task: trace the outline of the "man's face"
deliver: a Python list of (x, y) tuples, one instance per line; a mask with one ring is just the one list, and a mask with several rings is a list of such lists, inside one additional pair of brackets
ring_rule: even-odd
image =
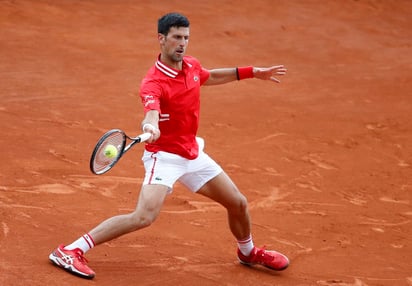
[(189, 27), (181, 27), (177, 28), (175, 27), (171, 27), (167, 36), (160, 34), (158, 36), (160, 44), (162, 55), (166, 57), (173, 62), (181, 62), (185, 54), (189, 39)]

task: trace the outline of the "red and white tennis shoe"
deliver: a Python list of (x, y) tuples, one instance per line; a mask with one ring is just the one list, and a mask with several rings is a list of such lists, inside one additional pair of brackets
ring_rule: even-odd
[(244, 256), (238, 248), (238, 258), (241, 264), (248, 265), (252, 265), (259, 264), (271, 269), (279, 271), (286, 269), (289, 265), (289, 259), (284, 255), (278, 252), (270, 250), (266, 250), (263, 246), (263, 248), (254, 247), (249, 256)]
[(86, 279), (91, 279), (95, 276), (95, 272), (87, 266), (87, 259), (83, 256), (83, 252), (81, 249), (77, 248), (73, 250), (66, 250), (63, 245), (61, 245), (49, 255), (49, 259), (56, 265), (62, 268), (71, 273)]

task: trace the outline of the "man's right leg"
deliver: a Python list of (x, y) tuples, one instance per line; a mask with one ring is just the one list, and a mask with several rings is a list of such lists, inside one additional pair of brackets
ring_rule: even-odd
[(163, 185), (144, 185), (141, 190), (137, 206), (134, 212), (128, 214), (115, 216), (106, 220), (89, 232), (89, 234), (93, 239), (95, 245), (103, 243), (133, 231), (139, 230), (139, 229), (150, 226), (156, 219), (160, 211), (168, 192), (168, 187)]
[(87, 266), (87, 260), (83, 257), (84, 253), (94, 246), (111, 240), (133, 231), (149, 226), (154, 222), (158, 215), (169, 190), (167, 186), (159, 185), (144, 185), (141, 190), (138, 202), (135, 211), (128, 214), (115, 216), (106, 220), (101, 223), (87, 234), (81, 237), (70, 245), (65, 248), (62, 244), (54, 251), (50, 254), (49, 259), (55, 264), (73, 274), (90, 279), (95, 276), (94, 271)]

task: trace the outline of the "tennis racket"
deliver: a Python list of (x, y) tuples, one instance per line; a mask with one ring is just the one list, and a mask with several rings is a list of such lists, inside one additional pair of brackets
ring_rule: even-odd
[[(99, 175), (103, 174), (110, 170), (131, 147), (137, 143), (143, 142), (147, 140), (151, 137), (151, 133), (143, 133), (136, 137), (130, 137), (125, 134), (125, 132), (119, 129), (112, 129), (107, 132), (100, 138), (95, 147), (92, 154), (90, 161), (90, 169), (94, 174)], [(133, 141), (127, 145), (126, 145), (127, 139)]]

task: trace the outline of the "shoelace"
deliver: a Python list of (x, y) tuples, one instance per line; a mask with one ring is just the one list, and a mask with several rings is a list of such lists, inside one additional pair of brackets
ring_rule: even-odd
[(80, 261), (86, 264), (88, 263), (88, 261), (84, 256), (81, 250), (78, 249), (74, 250), (74, 251), (76, 255), (76, 258)]
[(256, 256), (260, 256), (263, 261), (267, 262), (275, 260), (275, 256), (266, 251), (266, 246), (261, 247), (263, 248), (258, 249), (257, 253), (256, 251)]

